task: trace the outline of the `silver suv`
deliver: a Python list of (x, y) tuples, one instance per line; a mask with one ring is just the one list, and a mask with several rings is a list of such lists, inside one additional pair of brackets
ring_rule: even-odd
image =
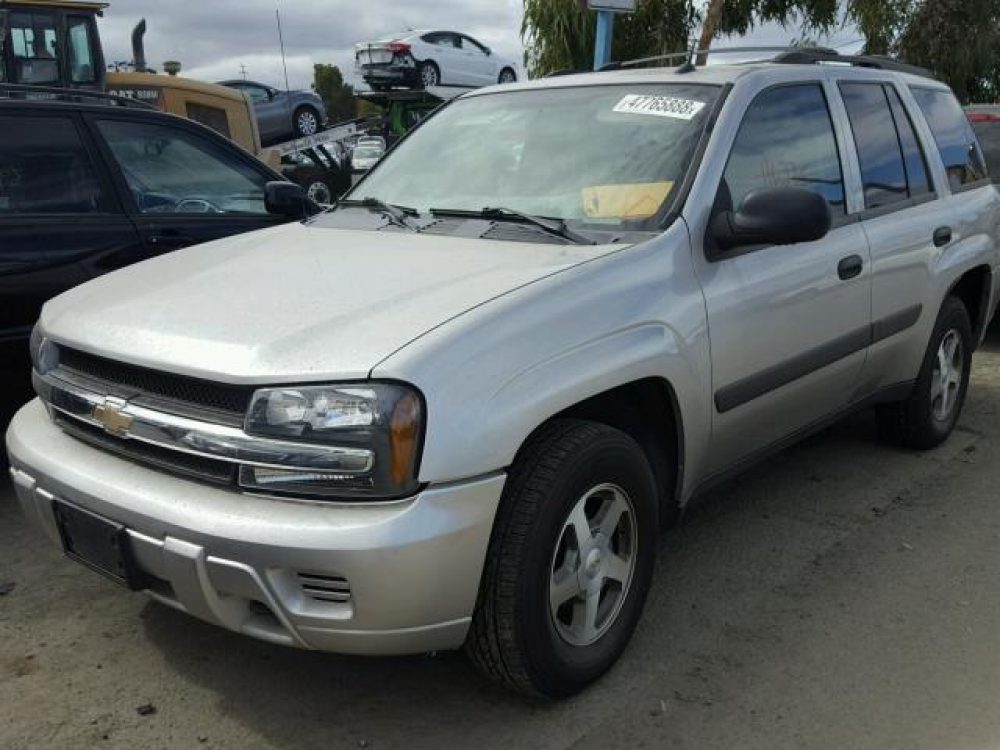
[(978, 143), (953, 94), (942, 84), (884, 61), (843, 59), (838, 66), (800, 52), (768, 63), (677, 70), (619, 70), (485, 89), (460, 98), (431, 117), (371, 172), (340, 205), (318, 218), (177, 252), (93, 281), (48, 303), (32, 338), (36, 399), (17, 414), (7, 435), (12, 475), (24, 513), (71, 557), (134, 589), (210, 622), (278, 644), (335, 652), (389, 654), (464, 648), (484, 674), (520, 691), (549, 696), (572, 695), (609, 669), (627, 645), (652, 583), (658, 530), (706, 488), (856, 408), (875, 406), (884, 436), (909, 448), (931, 449), (952, 433), (966, 396), (971, 358), (997, 305), (999, 196), (990, 183)]

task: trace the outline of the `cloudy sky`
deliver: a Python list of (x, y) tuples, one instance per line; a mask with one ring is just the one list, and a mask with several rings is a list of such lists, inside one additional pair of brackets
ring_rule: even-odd
[[(524, 53), (519, 34), (523, 0), (182, 0), (114, 0), (101, 23), (101, 34), (108, 62), (131, 60), (130, 33), (141, 17), (147, 18), (146, 52), (149, 65), (160, 70), (164, 60), (181, 60), (186, 74), (206, 81), (239, 77), (241, 64), (245, 66), (248, 77), (282, 88), (284, 80), (274, 11), (280, 8), (291, 88), (308, 88), (312, 78), (312, 65), (317, 62), (337, 64), (349, 76), (354, 76), (353, 44), (382, 37), (404, 29), (434, 27), (459, 30), (476, 37), (502, 55), (519, 61)], [(782, 44), (800, 35), (798, 30), (767, 27), (757, 30), (749, 41), (754, 44)], [(849, 28), (823, 42), (835, 45), (850, 43), (856, 36)]]

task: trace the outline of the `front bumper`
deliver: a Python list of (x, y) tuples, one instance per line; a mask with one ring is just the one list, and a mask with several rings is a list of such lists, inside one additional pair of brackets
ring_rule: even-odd
[[(478, 594), (479, 581), (504, 480), (503, 475), (428, 489), (408, 501), (389, 504), (331, 504), (252, 495), (196, 483), (113, 456), (68, 436), (51, 422), (40, 400), (24, 406), (9, 426), (7, 445), (17, 497), (25, 516), (44, 531), (54, 544), (61, 544), (51, 505), (61, 499), (126, 526), (137, 565), (152, 579), (148, 593), (164, 603), (231, 630), (279, 644), (341, 653), (390, 655), (458, 648), (464, 641)], [(333, 595), (315, 588), (334, 588)]]

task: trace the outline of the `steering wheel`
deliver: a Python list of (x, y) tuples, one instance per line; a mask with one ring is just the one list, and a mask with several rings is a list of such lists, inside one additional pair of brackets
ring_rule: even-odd
[(214, 213), (221, 214), (225, 212), (222, 209), (207, 199), (196, 197), (180, 199), (174, 206), (174, 213)]

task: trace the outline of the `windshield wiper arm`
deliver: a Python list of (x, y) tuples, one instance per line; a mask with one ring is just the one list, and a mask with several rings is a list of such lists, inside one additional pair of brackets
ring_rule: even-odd
[(429, 214), (434, 215), (466, 216), (505, 221), (514, 220), (537, 227), (549, 234), (560, 237), (576, 244), (589, 245), (595, 245), (594, 241), (579, 234), (568, 228), (567, 223), (561, 219), (552, 219), (528, 214), (508, 208), (496, 207), (487, 207), (479, 211), (475, 211), (440, 209), (430, 209)]
[(419, 215), (415, 209), (408, 207), (389, 203), (373, 197), (367, 197), (361, 200), (352, 199), (339, 201), (334, 208), (341, 206), (366, 208), (380, 214), (397, 226), (414, 231), (419, 229), (409, 222), (408, 217)]

